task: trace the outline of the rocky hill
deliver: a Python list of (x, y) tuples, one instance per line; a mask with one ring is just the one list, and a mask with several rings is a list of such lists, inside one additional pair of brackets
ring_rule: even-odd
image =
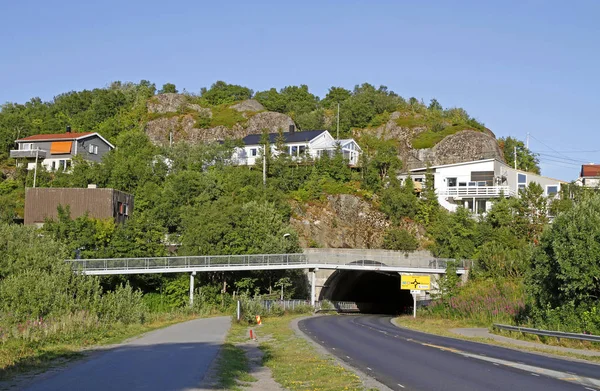
[(148, 109), (150, 119), (147, 123), (145, 129), (152, 142), (158, 145), (167, 145), (172, 137), (173, 142), (183, 141), (193, 143), (203, 143), (219, 140), (241, 138), (249, 134), (260, 134), (265, 128), (270, 132), (276, 132), (280, 129), (286, 130), (294, 123), (290, 117), (284, 114), (265, 111), (264, 107), (256, 100), (248, 100), (232, 105), (222, 105), (215, 107), (203, 107), (199, 104), (193, 102), (193, 98), (180, 94), (169, 93), (157, 95), (149, 100)]
[[(149, 120), (145, 128), (151, 140), (158, 145), (167, 145), (171, 137), (174, 142), (183, 141), (193, 143), (201, 143), (232, 138), (242, 138), (249, 134), (259, 134), (265, 129), (271, 132), (276, 132), (280, 129), (287, 131), (294, 122), (290, 116), (280, 113), (267, 111), (261, 103), (253, 99), (242, 101), (233, 105), (205, 106), (200, 104), (198, 99), (183, 94), (168, 93), (156, 95), (148, 101)], [(463, 122), (453, 122), (449, 120), (433, 120), (425, 116), (408, 112), (394, 111), (381, 124), (360, 129), (353, 129), (353, 136), (359, 139), (365, 135), (372, 135), (380, 138), (396, 140), (398, 144), (398, 153), (406, 169), (464, 161), (485, 158), (496, 158), (503, 160), (503, 154), (493, 133), (488, 129), (481, 129)], [(330, 123), (330, 118), (324, 118), (324, 123)]]

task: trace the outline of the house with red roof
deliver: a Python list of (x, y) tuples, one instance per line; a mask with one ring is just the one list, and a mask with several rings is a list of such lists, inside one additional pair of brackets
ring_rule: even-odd
[(71, 127), (67, 126), (65, 133), (55, 134), (40, 134), (27, 137), (16, 140), (17, 149), (10, 151), (10, 157), (17, 159), (18, 165), (27, 164), (27, 169), (33, 169), (38, 162), (48, 170), (53, 171), (61, 170), (65, 171), (70, 168), (72, 160), (75, 155), (81, 156), (86, 160), (94, 162), (100, 162), (105, 154), (115, 147), (98, 133), (92, 132), (83, 132), (81, 133), (71, 132)]
[(586, 164), (582, 165), (581, 169), (580, 176), (576, 181), (577, 184), (586, 187), (600, 187), (600, 164), (595, 164), (589, 163), (591, 164)]

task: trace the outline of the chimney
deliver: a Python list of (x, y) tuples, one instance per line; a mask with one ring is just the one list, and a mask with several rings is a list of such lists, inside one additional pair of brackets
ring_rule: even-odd
[(295, 125), (291, 124), (293, 125), (289, 125), (289, 133), (294, 133), (295, 131)]
[(71, 133), (71, 127), (72, 126), (68, 125), (66, 127), (66, 133)]

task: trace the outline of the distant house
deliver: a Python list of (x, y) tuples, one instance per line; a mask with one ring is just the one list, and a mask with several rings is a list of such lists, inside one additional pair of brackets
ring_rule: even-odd
[(581, 167), (580, 177), (574, 182), (580, 186), (596, 188), (600, 187), (600, 164), (586, 164)]
[(82, 156), (86, 160), (97, 162), (101, 161), (102, 157), (115, 147), (99, 134), (94, 132), (76, 133), (71, 132), (71, 128), (67, 127), (66, 132), (59, 134), (40, 134), (27, 137), (16, 140), (18, 148), (10, 151), (10, 157), (18, 159), (18, 164), (27, 164), (27, 168), (31, 170), (35, 167), (37, 161), (49, 171), (66, 170), (70, 169), (72, 158), (76, 155)]
[[(455, 211), (459, 206), (463, 206), (474, 213), (482, 214), (488, 211), (495, 200), (502, 196), (507, 197), (519, 195), (519, 191), (524, 189), (532, 182), (538, 183), (544, 191), (544, 195), (548, 197), (555, 197), (559, 192), (562, 184), (566, 182), (515, 169), (500, 160), (494, 159), (485, 159), (480, 160), (428, 167), (434, 178), (434, 186), (440, 205), (450, 211)], [(426, 166), (411, 170), (407, 173), (400, 176), (400, 179), (405, 179), (410, 175), (414, 182), (416, 191), (420, 191), (424, 183), (427, 170)]]
[(93, 184), (86, 188), (27, 188), (25, 195), (25, 209), (24, 224), (29, 225), (42, 225), (46, 219), (54, 219), (58, 217), (57, 209), (59, 205), (63, 207), (69, 206), (71, 218), (75, 219), (86, 214), (93, 218), (102, 219), (112, 218), (117, 223), (124, 223), (132, 215), (134, 204), (134, 199), (133, 195), (109, 188), (95, 188)]
[[(342, 153), (349, 165), (353, 166), (357, 166), (359, 162), (359, 158), (362, 151), (359, 145), (352, 139), (335, 140), (327, 130), (302, 131), (295, 131), (293, 124), (287, 132), (282, 133), (285, 149), (284, 151), (277, 151), (275, 145), (280, 133), (273, 133), (267, 134), (273, 155), (278, 155), (282, 153), (288, 154), (293, 159), (301, 159), (308, 156), (314, 159), (318, 158), (326, 154), (332, 155), (339, 146)], [(261, 142), (262, 138), (262, 134), (253, 134), (247, 136), (243, 139), (244, 147), (235, 148), (233, 159), (235, 164), (244, 165), (255, 165), (262, 154), (264, 146)]]

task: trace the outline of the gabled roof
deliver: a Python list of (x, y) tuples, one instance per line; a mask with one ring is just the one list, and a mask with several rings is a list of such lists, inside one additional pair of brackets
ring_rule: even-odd
[[(288, 143), (297, 142), (308, 142), (312, 140), (327, 131), (325, 130), (311, 130), (313, 131), (286, 132), (283, 133), (284, 142)], [(252, 134), (243, 138), (244, 145), (259, 145), (261, 142), (262, 134)], [(275, 144), (280, 133), (270, 133), (268, 135), (270, 144)]]
[(599, 177), (600, 175), (600, 164), (585, 164), (587, 165), (582, 165), (581, 170), (581, 177)]
[(94, 134), (93, 132), (84, 132), (80, 133), (72, 133), (50, 134), (42, 134), (34, 135), (23, 138), (16, 140), (17, 142), (30, 141), (50, 141), (59, 140), (63, 141), (74, 140), (87, 136)]
[(96, 132), (80, 132), (82, 133), (64, 132), (66, 133), (54, 134), (42, 134), (34, 135), (23, 138), (16, 140), (16, 142), (25, 142), (58, 141), (70, 141), (82, 139), (87, 138), (93, 136), (97, 136), (105, 142), (111, 149), (115, 147), (106, 139)]

